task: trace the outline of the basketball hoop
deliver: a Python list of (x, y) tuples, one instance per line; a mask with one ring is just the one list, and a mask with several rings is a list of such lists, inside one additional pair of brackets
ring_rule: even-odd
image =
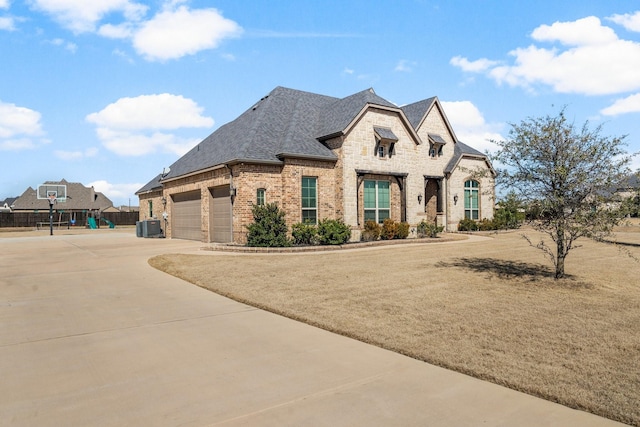
[(55, 204), (57, 201), (57, 199), (56, 194), (50, 194), (48, 197), (49, 203), (51, 206)]

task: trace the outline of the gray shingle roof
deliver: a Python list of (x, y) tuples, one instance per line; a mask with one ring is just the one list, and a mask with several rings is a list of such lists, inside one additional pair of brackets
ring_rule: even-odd
[[(67, 186), (67, 200), (63, 203), (57, 203), (54, 208), (60, 210), (102, 210), (107, 208), (113, 206), (112, 201), (106, 197), (102, 192), (97, 192), (91, 187), (86, 187), (80, 183), (67, 182), (64, 178), (60, 181), (47, 181), (42, 184), (54, 184)], [(38, 199), (36, 190), (30, 187), (14, 202), (15, 207), (14, 210), (49, 210), (49, 201)]]
[(378, 136), (381, 139), (389, 141), (398, 141), (398, 140), (397, 136), (393, 133), (391, 129), (388, 128), (374, 127), (374, 131)]
[(158, 190), (162, 189), (161, 179), (163, 174), (159, 174), (141, 188), (135, 193), (136, 195), (141, 194), (147, 193)]
[(317, 131), (321, 113), (331, 104), (336, 102), (336, 98), (280, 87), (278, 87), (233, 121), (223, 125), (172, 165), (166, 179), (177, 177), (214, 166), (237, 161), (247, 161), (281, 163), (281, 155), (297, 155), (329, 160), (337, 160), (333, 152), (317, 140)]
[[(290, 156), (311, 158), (330, 161), (337, 161), (336, 155), (320, 141), (340, 135), (367, 105), (398, 109), (396, 105), (379, 96), (370, 88), (341, 99), (282, 87), (277, 87), (234, 120), (220, 127), (170, 166), (170, 173), (160, 178), (160, 182), (226, 164), (238, 162), (248, 162), (281, 164), (284, 157)], [(437, 98), (433, 97), (401, 108), (414, 129), (418, 126)], [(156, 177), (137, 192), (140, 193), (154, 188)], [(397, 140), (397, 136), (393, 135), (387, 139)]]
[(383, 107), (397, 108), (396, 105), (380, 97), (371, 88), (341, 99), (337, 100), (326, 108), (320, 120), (317, 137), (323, 139), (340, 134), (367, 104), (385, 106)]
[(461, 158), (466, 155), (468, 156), (479, 157), (488, 160), (488, 156), (485, 154), (457, 140), (454, 150), (454, 155), (450, 160), (445, 168), (445, 173), (451, 173)]
[(446, 143), (446, 142), (439, 134), (429, 133), (428, 132), (428, 136), (431, 141), (435, 143), (445, 145)]
[(413, 128), (416, 130), (426, 113), (431, 107), (437, 98), (436, 97), (432, 97), (427, 99), (414, 103), (403, 106), (401, 108)]

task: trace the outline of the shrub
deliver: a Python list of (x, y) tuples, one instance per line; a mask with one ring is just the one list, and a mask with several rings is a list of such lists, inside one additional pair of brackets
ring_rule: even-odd
[(312, 245), (317, 243), (317, 228), (314, 224), (297, 223), (292, 226), (291, 232), (294, 245)]
[(381, 226), (376, 222), (371, 220), (365, 221), (365, 226), (361, 236), (361, 241), (375, 241), (379, 239), (381, 232)]
[(324, 219), (319, 222), (317, 230), (318, 230), (318, 239), (321, 245), (340, 245), (348, 242), (351, 235), (351, 231), (350, 227), (340, 220)]
[(409, 234), (410, 226), (407, 222), (401, 222), (397, 224), (397, 230), (395, 238), (400, 239), (405, 239), (407, 238)]
[(458, 225), (458, 231), (477, 231), (478, 229), (478, 225), (475, 220), (470, 219), (466, 218), (461, 220), (460, 221)]
[(490, 220), (485, 218), (476, 223), (478, 231), (489, 231), (498, 229), (497, 224), (492, 220)]
[(389, 218), (388, 218), (383, 221), (381, 233), (381, 239), (386, 240), (390, 240), (394, 239), (397, 233), (397, 226), (396, 222)]
[(417, 229), (417, 233), (418, 237), (422, 238), (427, 237), (433, 238), (437, 237), (437, 234), (443, 231), (445, 227), (439, 226), (433, 223), (423, 220), (418, 224)]
[(292, 245), (287, 236), (288, 229), (284, 218), (285, 214), (278, 207), (276, 203), (262, 205), (254, 205), (252, 211), (254, 222), (248, 225), (247, 245), (254, 247), (284, 247)]

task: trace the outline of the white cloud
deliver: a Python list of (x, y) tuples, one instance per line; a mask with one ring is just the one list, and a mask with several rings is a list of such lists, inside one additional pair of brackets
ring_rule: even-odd
[(136, 21), (141, 19), (146, 13), (148, 7), (142, 4), (126, 0), (30, 0), (29, 2), (34, 9), (44, 12), (52, 16), (54, 20), (75, 33), (91, 32), (95, 31), (96, 24), (100, 21), (107, 15), (113, 13), (122, 13), (127, 21)]
[(37, 146), (32, 139), (28, 138), (22, 138), (6, 139), (0, 138), (0, 151), (20, 151), (33, 149)]
[(98, 31), (98, 34), (104, 37), (114, 39), (127, 39), (132, 37), (134, 31), (133, 26), (129, 23), (123, 23), (118, 25), (110, 24), (105, 24), (101, 26)]
[(239, 35), (242, 31), (241, 27), (233, 21), (225, 18), (215, 9), (206, 9), (190, 10), (184, 6), (180, 6), (176, 11), (166, 10), (158, 14), (152, 19), (143, 23), (133, 37), (133, 45), (137, 52), (148, 60), (153, 61), (161, 61), (179, 58), (186, 55), (192, 55), (202, 50), (216, 48), (223, 39)]
[(455, 101), (441, 103), (458, 139), (464, 143), (482, 152), (493, 152), (498, 148), (489, 140), (500, 140), (505, 138), (499, 133), (503, 126), (502, 124), (493, 124), (487, 123), (479, 109), (471, 101)]
[(87, 158), (94, 157), (98, 154), (98, 149), (94, 147), (85, 149), (84, 151), (70, 151), (58, 150), (54, 151), (54, 155), (58, 158), (64, 161), (72, 161), (81, 160)]
[(616, 100), (612, 105), (600, 111), (602, 115), (613, 116), (622, 114), (640, 112), (640, 94), (635, 94), (624, 98)]
[(532, 31), (532, 38), (539, 42), (558, 42), (561, 46), (548, 48), (531, 45), (525, 48), (518, 48), (508, 53), (514, 58), (512, 65), (500, 65), (496, 62), (485, 59), (470, 61), (459, 56), (452, 58), (451, 64), (467, 72), (484, 73), (498, 83), (532, 89), (537, 85), (548, 86), (561, 93), (574, 93), (594, 95), (622, 93), (640, 89), (640, 74), (636, 70), (640, 68), (640, 43), (619, 39), (611, 28), (602, 25), (599, 19), (594, 16), (570, 22), (557, 22), (551, 25), (542, 25)]
[(72, 53), (75, 53), (77, 49), (77, 45), (75, 43), (66, 41), (65, 40), (60, 38), (58, 38), (51, 40), (50, 43), (55, 46), (59, 46), (64, 48)]
[(354, 74), (355, 71), (354, 70), (349, 68), (345, 68), (343, 71), (343, 73), (351, 75)]
[[(76, 34), (92, 32), (106, 38), (131, 41), (135, 51), (149, 61), (164, 61), (198, 53), (203, 50), (214, 49), (226, 38), (237, 36), (242, 33), (242, 29), (236, 22), (225, 18), (215, 8), (191, 9), (184, 5), (185, 0), (166, 0), (162, 2), (159, 12), (149, 19), (144, 19), (150, 7), (132, 0), (27, 0), (32, 8), (50, 15), (58, 23)], [(13, 20), (0, 20), (0, 29), (13, 29)]]
[(0, 0), (0, 9), (8, 9), (9, 7), (9, 0)]
[(174, 129), (186, 127), (211, 127), (214, 123), (213, 119), (202, 115), (203, 108), (198, 106), (196, 102), (183, 96), (164, 93), (152, 95), (143, 95), (133, 98), (128, 97), (122, 98), (106, 107), (98, 113), (88, 114), (87, 120), (100, 126), (118, 129)]
[(43, 134), (40, 121), (41, 117), (39, 112), (24, 107), (20, 107), (10, 103), (4, 103), (0, 100), (0, 140), (7, 139), (22, 135), (33, 136), (40, 136)]
[(498, 61), (492, 61), (484, 58), (473, 61), (469, 61), (469, 60), (460, 56), (456, 56), (450, 60), (450, 64), (458, 67), (467, 72), (481, 72), (486, 70), (496, 65)]
[(104, 128), (98, 128), (97, 133), (99, 138), (107, 149), (121, 156), (140, 156), (158, 152), (170, 153), (181, 156), (196, 145), (200, 141), (193, 139), (185, 139), (169, 133), (155, 132), (138, 132), (116, 131)]
[(128, 183), (117, 184), (111, 183), (105, 180), (98, 180), (88, 184), (88, 186), (93, 186), (96, 191), (102, 193), (116, 204), (118, 200), (125, 202), (128, 198), (136, 200), (137, 204), (137, 198), (134, 193), (141, 188), (145, 183)]
[(86, 117), (87, 121), (97, 125), (96, 133), (105, 147), (114, 153), (124, 156), (138, 156), (160, 151), (181, 155), (197, 144), (198, 140), (180, 137), (163, 131), (168, 130), (177, 130), (183, 128), (211, 128), (214, 123), (213, 119), (202, 115), (203, 109), (192, 100), (184, 97), (165, 93), (156, 95), (144, 95), (134, 98), (122, 98), (106, 107), (99, 112), (90, 114)]
[(616, 42), (618, 38), (613, 30), (608, 27), (602, 26), (600, 20), (596, 17), (593, 16), (569, 22), (556, 22), (551, 25), (542, 25), (533, 30), (531, 35), (534, 40), (552, 42), (557, 41), (565, 45), (574, 46), (585, 46), (603, 44), (608, 44)]
[(640, 32), (640, 11), (633, 14), (623, 14), (625, 15), (616, 14), (606, 19), (623, 26), (626, 29), (630, 31), (636, 32)]
[(394, 71), (401, 72), (409, 72), (413, 71), (413, 67), (417, 64), (413, 61), (404, 60), (400, 60), (396, 66), (394, 70)]
[(13, 31), (15, 30), (15, 26), (14, 19), (10, 17), (0, 17), (0, 30)]

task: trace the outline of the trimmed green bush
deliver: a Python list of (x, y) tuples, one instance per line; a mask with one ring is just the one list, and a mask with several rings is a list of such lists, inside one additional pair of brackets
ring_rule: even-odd
[(410, 226), (407, 222), (401, 222), (397, 224), (396, 232), (396, 236), (393, 238), (400, 239), (405, 239), (407, 238), (409, 234)]
[(276, 203), (262, 205), (254, 205), (252, 211), (254, 222), (248, 225), (247, 245), (253, 247), (286, 247), (291, 245), (288, 235), (288, 229), (284, 218), (285, 214), (278, 207)]
[(381, 232), (381, 226), (377, 222), (370, 220), (365, 222), (364, 229), (361, 236), (361, 241), (375, 241), (379, 239)]
[(388, 218), (383, 221), (381, 233), (381, 239), (386, 240), (390, 240), (394, 239), (397, 233), (397, 226), (396, 222), (389, 218)]
[(427, 222), (426, 220), (422, 220), (417, 227), (417, 234), (419, 238), (430, 237), (428, 238), (433, 238), (437, 237), (438, 233), (442, 232), (445, 228), (437, 225), (431, 222)]
[(461, 220), (460, 221), (458, 225), (458, 231), (477, 231), (478, 229), (478, 225), (475, 220), (470, 219), (466, 218)]
[(350, 227), (340, 220), (324, 219), (319, 221), (317, 230), (318, 232), (318, 239), (321, 245), (340, 245), (348, 242), (351, 235), (351, 231)]
[(317, 243), (318, 232), (316, 226), (312, 224), (298, 223), (292, 225), (291, 231), (293, 243), (295, 245), (312, 245)]

